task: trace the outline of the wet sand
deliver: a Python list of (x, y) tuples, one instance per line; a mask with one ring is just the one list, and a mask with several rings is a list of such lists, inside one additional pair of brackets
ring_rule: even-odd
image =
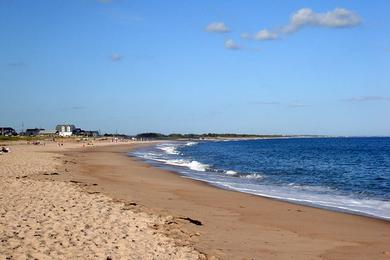
[(98, 192), (108, 196), (121, 203), (131, 203), (132, 210), (160, 216), (172, 220), (155, 228), (160, 232), (205, 254), (210, 258), (233, 259), (390, 259), (390, 223), (382, 220), (297, 205), (252, 195), (218, 189), (203, 183), (181, 177), (174, 173), (152, 167), (134, 158), (129, 158), (125, 153), (143, 144), (130, 144), (128, 145), (106, 146), (63, 152), (65, 160), (72, 163), (65, 164), (61, 175), (49, 177), (50, 179), (76, 183), (91, 192)]

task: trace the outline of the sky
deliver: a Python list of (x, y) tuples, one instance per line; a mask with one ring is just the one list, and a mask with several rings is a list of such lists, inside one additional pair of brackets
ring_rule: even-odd
[(53, 130), (56, 124), (70, 123), (87, 130), (133, 134), (142, 132), (187, 133), (217, 132), (222, 133), (357, 135), (390, 135), (390, 1), (332, 1), (290, 1), (286, 0), (254, 1), (214, 1), (80, 0), (0, 0), (0, 125), (18, 129), (39, 127)]

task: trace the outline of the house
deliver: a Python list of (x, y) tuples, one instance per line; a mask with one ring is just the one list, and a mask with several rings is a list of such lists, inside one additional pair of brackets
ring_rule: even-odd
[(80, 128), (75, 128), (73, 131), (73, 135), (89, 137), (97, 137), (99, 136), (99, 132), (97, 131), (90, 131), (84, 130)]
[(27, 136), (36, 136), (41, 134), (45, 129), (39, 128), (35, 128), (31, 129), (26, 129), (25, 134)]
[(73, 135), (80, 136), (84, 136), (85, 134), (85, 130), (83, 130), (80, 128), (76, 128), (72, 131)]
[(44, 131), (40, 131), (39, 135), (46, 136), (53, 136), (57, 133), (56, 132), (55, 130), (42, 130)]
[(17, 134), (15, 130), (13, 128), (9, 127), (0, 127), (0, 136), (16, 136)]
[(97, 131), (85, 131), (85, 136), (92, 137), (98, 137), (99, 136), (99, 132)]
[(75, 126), (74, 125), (66, 124), (61, 124), (63, 125), (58, 125), (56, 126), (56, 130), (59, 136), (67, 137), (72, 135), (74, 130), (75, 130)]

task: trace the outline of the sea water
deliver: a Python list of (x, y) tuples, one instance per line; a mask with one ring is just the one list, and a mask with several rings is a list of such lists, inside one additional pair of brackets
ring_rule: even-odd
[(390, 138), (384, 137), (376, 137), (362, 138), (293, 138), (229, 141), (167, 142), (134, 151), (128, 155), (138, 157), (155, 166), (174, 171), (185, 177), (203, 181), (218, 187), (287, 201), (295, 203), (341, 211), (390, 220)]

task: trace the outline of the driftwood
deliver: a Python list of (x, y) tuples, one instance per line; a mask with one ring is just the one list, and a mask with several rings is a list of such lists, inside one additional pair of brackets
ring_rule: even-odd
[(198, 220), (187, 217), (180, 217), (180, 219), (186, 220), (193, 224), (200, 226), (202, 225), (202, 222)]

